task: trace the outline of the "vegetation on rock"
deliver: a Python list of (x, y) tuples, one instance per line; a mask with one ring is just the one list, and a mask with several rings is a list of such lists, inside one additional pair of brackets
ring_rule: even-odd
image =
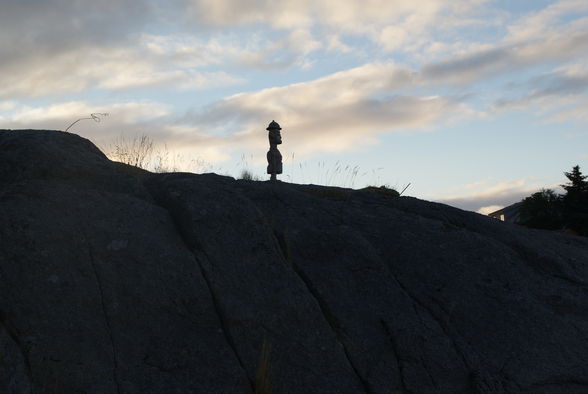
[(577, 165), (573, 167), (571, 172), (564, 172), (569, 182), (560, 186), (567, 192), (563, 195), (557, 194), (554, 190), (548, 189), (543, 189), (522, 200), (521, 216), (518, 223), (531, 228), (554, 230), (567, 229), (584, 236), (588, 236), (588, 181), (586, 181), (587, 176), (582, 174), (580, 167)]

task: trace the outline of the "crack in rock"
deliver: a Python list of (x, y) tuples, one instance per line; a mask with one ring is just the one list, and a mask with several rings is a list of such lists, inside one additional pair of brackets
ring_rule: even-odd
[(449, 327), (445, 325), (443, 321), (439, 318), (422, 302), (417, 298), (410, 292), (408, 290), (397, 277), (393, 271), (388, 268), (388, 271), (392, 276), (394, 280), (406, 295), (417, 305), (429, 314), (437, 323), (442, 330), (444, 334), (451, 342), (456, 352), (461, 358), (463, 363), (466, 368), (471, 370), (470, 363), (467, 359), (465, 354), (462, 350), (457, 344), (454, 338), (448, 333)]
[[(207, 274), (195, 252), (193, 250), (192, 252), (199, 267), (212, 299), (213, 306), (218, 317), (224, 337), (235, 356), (238, 362), (250, 384), (253, 391), (255, 391), (255, 385), (253, 380), (249, 376), (245, 367), (245, 365), (238, 352), (237, 347), (228, 327), (227, 320), (220, 304), (218, 297), (213, 289), (210, 279)], [(210, 260), (204, 251), (201, 251), (207, 260)]]
[(300, 279), (305, 286), (308, 292), (313, 298), (317, 304), (321, 313), (331, 330), (335, 335), (336, 339), (343, 351), (348, 363), (361, 383), (367, 394), (374, 394), (375, 392), (368, 381), (360, 374), (357, 368), (350, 358), (349, 351), (346, 346), (344, 336), (334, 316), (328, 308), (325, 301), (320, 296), (318, 290), (313, 286), (312, 282), (296, 263), (294, 263), (288, 253), (288, 248), (286, 240), (284, 236), (277, 234), (274, 230), (274, 237), (285, 259), (289, 264), (293, 271)]
[(152, 195), (155, 202), (158, 206), (164, 209), (168, 213), (172, 223), (182, 242), (194, 258), (195, 262), (198, 267), (212, 301), (212, 305), (219, 320), (220, 328), (227, 343), (234, 355), (238, 363), (250, 385), (251, 390), (255, 392), (255, 385), (253, 380), (249, 375), (242, 359), (238, 352), (237, 347), (228, 327), (227, 320), (223, 311), (218, 297), (214, 290), (210, 279), (203, 265), (202, 259), (211, 262), (203, 247), (198, 243), (195, 238), (187, 234), (186, 227), (180, 223), (178, 218), (179, 210), (171, 210), (166, 203), (162, 201), (161, 197), (152, 193), (151, 189), (147, 188)]
[(30, 387), (30, 393), (34, 392), (33, 391), (33, 375), (31, 365), (28, 356), (28, 352), (26, 351), (24, 343), (19, 339), (18, 332), (14, 326), (8, 321), (4, 312), (0, 310), (0, 329), (5, 331), (16, 347), (21, 355), (23, 359), (24, 367), (24, 372), (26, 376), (29, 381)]
[(88, 253), (97, 288), (100, 298), (101, 307), (103, 312), (105, 325), (107, 330), (111, 346), (112, 355), (113, 361), (113, 380), (116, 386), (117, 392), (119, 394), (121, 393), (119, 380), (118, 375), (118, 363), (117, 352), (113, 335), (113, 333), (104, 298), (103, 288), (97, 268), (93, 253), (90, 245), (87, 240), (87, 237), (85, 237), (86, 242), (88, 246)]
[(404, 392), (411, 394), (413, 392), (407, 388), (405, 379), (404, 374), (404, 362), (401, 357), (396, 339), (391, 330), (387, 322), (380, 318), (380, 322), (391, 344), (397, 361), (399, 378)]

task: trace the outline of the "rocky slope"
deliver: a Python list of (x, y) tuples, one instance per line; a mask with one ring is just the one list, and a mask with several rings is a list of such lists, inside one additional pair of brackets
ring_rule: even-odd
[(269, 381), (272, 393), (588, 393), (588, 239), (520, 228), (446, 206), (377, 192), (281, 183), (241, 181), (212, 174), (151, 174), (110, 162), (91, 142), (72, 134), (52, 131), (0, 131), (0, 393), (252, 393)]

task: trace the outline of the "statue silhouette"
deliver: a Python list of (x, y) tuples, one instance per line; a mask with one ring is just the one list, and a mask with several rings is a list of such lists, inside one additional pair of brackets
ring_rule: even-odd
[(282, 173), (282, 156), (278, 149), (277, 150), (277, 145), (282, 144), (281, 134), (280, 132), (281, 128), (279, 124), (273, 120), (266, 129), (269, 131), (268, 136), (270, 147), (269, 151), (267, 153), (267, 160), (268, 162), (267, 173), (271, 175), (270, 180), (275, 182), (277, 179), (276, 175)]

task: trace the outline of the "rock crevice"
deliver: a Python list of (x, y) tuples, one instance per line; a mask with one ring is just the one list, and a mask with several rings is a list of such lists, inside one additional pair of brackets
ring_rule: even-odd
[(276, 241), (281, 249), (285, 259), (299, 278), (304, 284), (308, 293), (313, 297), (326, 322), (327, 322), (337, 340), (344, 352), (347, 361), (364, 388), (366, 393), (370, 394), (374, 394), (375, 392), (370, 385), (359, 372), (349, 355), (349, 351), (344, 339), (345, 334), (333, 314), (329, 309), (326, 302), (321, 297), (318, 291), (306, 275), (292, 260), (288, 254), (288, 245), (284, 235), (280, 233), (280, 237), (276, 237)]
[(117, 348), (115, 342), (113, 330), (111, 324), (110, 319), (105, 300), (103, 288), (94, 257), (91, 246), (88, 241), (87, 236), (84, 236), (87, 247), (87, 251), (89, 260), (94, 278), (103, 317), (105, 327), (109, 340), (112, 356), (112, 376), (114, 385), (115, 385), (117, 394), (121, 394), (120, 384), (118, 374), (118, 368)]

